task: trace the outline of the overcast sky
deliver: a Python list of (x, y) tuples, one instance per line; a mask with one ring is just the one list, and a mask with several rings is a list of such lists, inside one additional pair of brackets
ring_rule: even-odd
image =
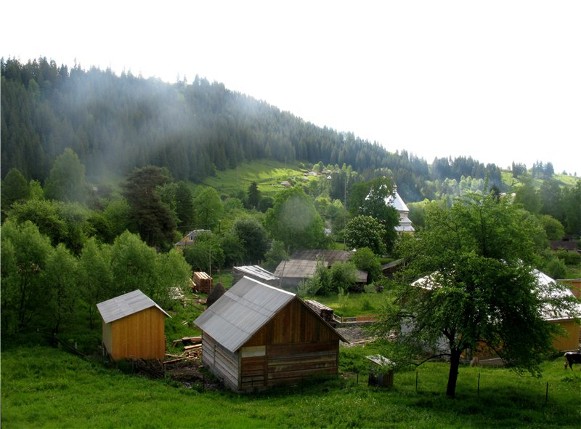
[(42, 56), (71, 67), (76, 63), (86, 70), (92, 66), (175, 82), (179, 78), (192, 82), (196, 75), (223, 83), (229, 89), (260, 99), (313, 123), (346, 132), (385, 146), (388, 151), (407, 150), (431, 163), (435, 157), (468, 156), (506, 168), (513, 161), (531, 166), (535, 161), (552, 162), (556, 172), (581, 173), (581, 1), (493, 1), (317, 1), (254, 1), (143, 1), (103, 0), (98, 2), (29, 0), (4, 2), (0, 9), (0, 56), (16, 58), (23, 62)]

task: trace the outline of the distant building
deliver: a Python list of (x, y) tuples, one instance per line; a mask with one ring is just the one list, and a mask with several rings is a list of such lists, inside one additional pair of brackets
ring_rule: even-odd
[[(280, 287), (291, 290), (296, 290), (297, 286), (304, 280), (312, 278), (316, 271), (318, 264), (322, 264), (328, 268), (336, 262), (347, 262), (353, 255), (353, 251), (335, 250), (311, 249), (313, 250), (304, 250), (295, 252), (290, 259), (280, 262), (275, 271), (274, 275), (280, 278)], [(358, 282), (361, 282), (363, 278), (367, 279), (367, 273), (363, 272), (358, 273)]]
[(193, 230), (191, 231), (182, 238), (179, 242), (175, 243), (174, 247), (182, 248), (195, 243), (196, 239), (200, 234), (205, 233), (209, 233), (212, 231), (203, 229), (199, 229), (197, 230)]
[(385, 202), (388, 205), (394, 207), (398, 211), (400, 220), (398, 225), (395, 227), (396, 231), (401, 233), (414, 232), (415, 230), (409, 217), (409, 209), (397, 191), (397, 187), (394, 185), (394, 194), (386, 197)]
[(247, 265), (245, 266), (237, 266), (233, 267), (234, 282), (237, 282), (245, 276), (269, 285), (274, 286), (278, 286), (280, 282), (280, 278), (268, 271), (257, 265)]

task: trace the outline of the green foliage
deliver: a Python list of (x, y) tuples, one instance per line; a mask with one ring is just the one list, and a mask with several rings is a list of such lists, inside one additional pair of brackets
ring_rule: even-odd
[(26, 179), (19, 170), (14, 168), (10, 170), (2, 181), (1, 193), (2, 207), (2, 211), (3, 215), (11, 206), (15, 202), (28, 199), (30, 196), (30, 186)]
[(378, 257), (373, 252), (370, 248), (366, 247), (359, 247), (355, 252), (350, 261), (353, 262), (358, 270), (364, 271), (368, 273), (368, 282), (370, 283), (376, 280), (379, 280), (382, 276), (381, 263)]
[(553, 217), (549, 215), (541, 215), (540, 220), (542, 224), (545, 231), (546, 235), (549, 240), (560, 240), (564, 237), (565, 233), (564, 227), (558, 220)]
[(265, 229), (259, 221), (251, 217), (238, 218), (233, 227), (233, 234), (238, 238), (244, 249), (244, 253), (243, 262), (247, 264), (255, 264), (259, 263), (263, 260), (266, 253), (270, 247), (270, 242)]
[(213, 188), (204, 186), (196, 189), (194, 197), (194, 202), (196, 225), (198, 228), (213, 229), (217, 226), (224, 213), (224, 208), (217, 190)]
[(74, 202), (82, 202), (86, 201), (87, 193), (87, 188), (85, 176), (85, 168), (78, 156), (72, 149), (68, 148), (60, 156), (56, 158), (45, 185), (45, 194), (47, 198), (63, 201)]
[(253, 209), (257, 209), (259, 206), (261, 195), (260, 191), (258, 190), (258, 186), (256, 182), (254, 181), (249, 185), (248, 190), (248, 194), (247, 203), (249, 208)]
[(198, 235), (194, 244), (186, 247), (183, 252), (185, 260), (188, 262), (194, 271), (202, 271), (212, 275), (213, 270), (217, 270), (223, 267), (225, 262), (225, 256), (224, 251), (221, 246), (220, 239), (218, 236), (210, 232), (206, 232)]
[(178, 219), (177, 226), (180, 231), (185, 234), (186, 233), (193, 229), (195, 212), (194, 209), (193, 196), (187, 183), (180, 181), (177, 186), (175, 195), (176, 215)]
[(276, 198), (274, 206), (266, 212), (265, 226), (273, 238), (284, 243), (286, 247), (292, 250), (303, 248), (308, 249), (326, 247), (326, 238), (324, 234), (324, 227), (322, 219), (315, 209), (313, 202), (300, 188), (290, 188), (279, 193)]
[(264, 268), (271, 271), (274, 271), (281, 261), (288, 260), (289, 256), (285, 249), (285, 245), (281, 241), (273, 240), (271, 243), (269, 250), (265, 254), (265, 260), (263, 264)]
[(545, 273), (552, 278), (557, 279), (565, 278), (567, 274), (567, 268), (565, 263), (561, 258), (553, 257), (545, 264), (544, 269)]
[(41, 308), (37, 309), (44, 319), (43, 323), (50, 327), (53, 333), (59, 333), (65, 324), (71, 323), (73, 319), (73, 315), (77, 312), (80, 301), (80, 291), (78, 287), (79, 282), (78, 275), (78, 261), (67, 249), (63, 244), (59, 244), (56, 248), (48, 257), (43, 277), (44, 283), (46, 286), (43, 299), (44, 304)]
[[(515, 368), (538, 374), (540, 358), (551, 348), (551, 337), (556, 327), (542, 319), (540, 310), (543, 303), (554, 292), (538, 290), (532, 269), (538, 249), (533, 237), (541, 230), (534, 217), (528, 215), (507, 199), (497, 199), (492, 196), (473, 195), (457, 201), (450, 209), (431, 204), (426, 215), (426, 227), (405, 243), (403, 254), (409, 262), (403, 274), (395, 303), (400, 303), (388, 311), (383, 326), (386, 332), (401, 329), (402, 314), (413, 315), (413, 319), (404, 319), (410, 327), (397, 338), (407, 346), (430, 347), (436, 348), (443, 339), (450, 356), (451, 367), (447, 394), (454, 397), (460, 353), (469, 348), (474, 349), (478, 341), (482, 341), (499, 352), (503, 359)], [(565, 298), (558, 298), (552, 304), (565, 310), (571, 310), (571, 303)], [(427, 274), (421, 284), (411, 288), (408, 283)], [(561, 285), (552, 285), (553, 290), (561, 289)]]
[(167, 205), (163, 203), (159, 194), (157, 188), (170, 180), (167, 171), (155, 166), (147, 166), (133, 171), (127, 178), (123, 186), (123, 194), (130, 206), (130, 214), (131, 230), (139, 234), (148, 245), (162, 249), (168, 249), (173, 243), (175, 228), (175, 223), (172, 213)]
[(370, 216), (360, 215), (351, 219), (346, 225), (344, 235), (345, 241), (348, 248), (360, 249), (361, 248), (369, 248), (374, 254), (385, 255), (386, 250), (384, 239), (385, 228), (378, 220)]
[(2, 246), (2, 292), (1, 296), (2, 304), (2, 333), (11, 334), (42, 323), (41, 319), (37, 310), (44, 306), (46, 295), (44, 275), (48, 261), (53, 251), (49, 238), (41, 234), (37, 226), (30, 221), (26, 221), (20, 224), (8, 220), (3, 224), (1, 233)]

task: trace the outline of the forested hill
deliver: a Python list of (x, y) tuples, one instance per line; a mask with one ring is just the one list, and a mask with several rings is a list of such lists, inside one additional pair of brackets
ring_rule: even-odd
[(215, 171), (231, 168), (246, 160), (269, 159), (291, 163), (298, 161), (341, 165), (346, 164), (360, 172), (389, 169), (398, 184), (400, 192), (410, 201), (422, 199), (426, 194), (424, 187), (427, 180), (468, 176), (479, 178), (488, 177), (491, 184), (501, 184), (500, 169), (492, 163), (486, 166), (470, 158), (436, 159), (430, 167), (425, 160), (406, 152), (391, 153), (381, 146), (358, 138), (351, 133), (341, 133), (329, 128), (321, 128), (268, 104), (197, 77), (192, 84), (184, 82), (168, 84), (155, 79), (144, 79), (128, 74), (116, 75), (109, 70), (72, 68), (42, 58), (24, 64), (14, 59), (1, 59), (1, 137), (2, 177), (12, 168), (16, 168), (28, 178), (44, 182), (55, 159), (67, 148), (73, 149), (85, 166), (89, 178), (97, 182), (105, 174), (125, 175), (135, 167), (154, 165), (167, 167), (176, 179), (200, 182)]

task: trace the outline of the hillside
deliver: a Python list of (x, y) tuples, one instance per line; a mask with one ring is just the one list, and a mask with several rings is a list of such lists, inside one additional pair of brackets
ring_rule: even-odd
[(84, 164), (88, 178), (97, 184), (109, 176), (125, 176), (135, 167), (154, 165), (168, 168), (175, 179), (199, 183), (221, 171), (235, 168), (242, 163), (263, 160), (275, 161), (290, 165), (302, 162), (312, 164), (321, 162), (325, 165), (349, 166), (367, 177), (381, 172), (391, 174), (398, 184), (400, 192), (407, 200), (417, 201), (434, 196), (425, 182), (447, 178), (459, 180), (463, 176), (489, 179), (489, 183), (501, 185), (500, 170), (495, 164), (485, 165), (471, 158), (437, 159), (430, 165), (426, 160), (404, 151), (393, 153), (378, 144), (373, 144), (354, 135), (316, 126), (297, 117), (249, 96), (228, 90), (223, 84), (197, 77), (190, 85), (184, 82), (169, 84), (153, 79), (146, 80), (129, 74), (117, 76), (108, 70), (72, 68), (42, 58), (23, 64), (14, 59), (1, 60), (2, 84), (2, 178), (14, 167), (27, 178), (44, 182), (55, 159), (67, 148), (71, 148)]

